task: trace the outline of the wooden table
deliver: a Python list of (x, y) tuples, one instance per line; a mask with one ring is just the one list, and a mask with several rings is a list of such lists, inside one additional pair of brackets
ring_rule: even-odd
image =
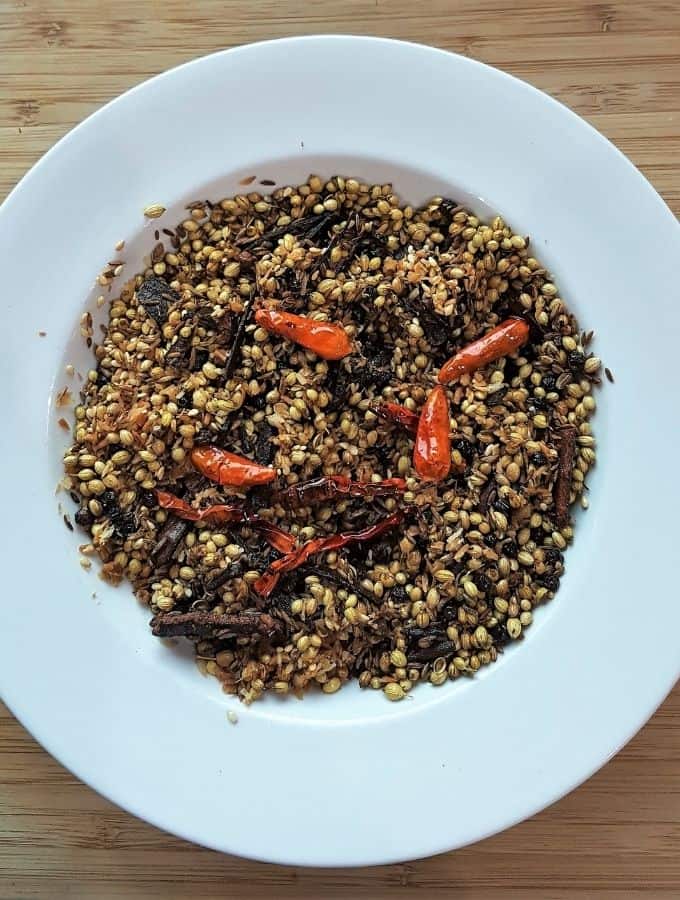
[[(32, 0), (0, 0), (0, 199), (26, 170), (65, 132), (106, 101), (157, 72), (212, 50), (259, 39), (304, 33), (351, 32), (390, 36), (429, 43), (483, 60), (526, 79), (566, 103), (614, 141), (644, 172), (676, 213), (680, 213), (680, 4), (671, 0), (596, 3), (574, 0), (504, 3), (493, 0), (322, 0), (310, 3), (287, 0), (167, 0), (144, 4), (137, 0), (36, 2)], [(557, 900), (564, 898), (680, 897), (680, 687), (676, 689), (647, 726), (617, 758), (579, 790), (546, 811), (506, 833), (459, 852), (408, 864), (357, 870), (312, 870), (256, 864), (203, 850), (169, 836), (113, 807), (54, 762), (0, 705), (0, 898), (84, 898), (331, 897), (451, 897)], [(24, 677), (41, 677), (39, 661), (28, 658)]]

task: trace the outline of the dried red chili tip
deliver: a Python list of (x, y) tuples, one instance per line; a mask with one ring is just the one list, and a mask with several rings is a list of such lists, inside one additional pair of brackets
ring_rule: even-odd
[(229, 522), (243, 521), (246, 515), (244, 510), (240, 507), (236, 506), (219, 504), (210, 506), (203, 510), (198, 510), (192, 507), (189, 503), (170, 493), (160, 490), (156, 490), (156, 497), (161, 508), (173, 511), (175, 515), (184, 520), (196, 522), (204, 522), (208, 521), (213, 524)]
[(374, 413), (382, 419), (399, 425), (409, 432), (415, 434), (417, 430), (419, 417), (418, 414), (396, 403), (390, 402), (383, 402), (372, 407)]
[(296, 546), (297, 542), (294, 536), (282, 529), (278, 526), (258, 516), (250, 515), (246, 521), (247, 525), (260, 533), (268, 542), (273, 548), (284, 554), (292, 551)]
[(388, 496), (406, 491), (406, 483), (404, 479), (398, 478), (385, 479), (380, 482), (368, 482), (354, 481), (347, 477), (339, 475), (333, 476), (322, 476), (309, 481), (293, 485), (278, 494), (276, 499), (287, 505), (297, 506), (312, 502), (321, 502), (343, 496), (362, 497)]
[(320, 321), (270, 308), (259, 308), (255, 314), (256, 322), (266, 330), (288, 339), (310, 350), (326, 360), (338, 360), (352, 353), (352, 343), (346, 331), (341, 325), (325, 321)]
[(445, 384), (457, 379), (466, 373), (470, 373), (498, 359), (511, 354), (528, 341), (530, 334), (530, 326), (524, 319), (516, 318), (509, 318), (477, 340), (472, 342), (461, 350), (441, 367), (438, 378), (440, 383)]
[(198, 511), (185, 501), (168, 492), (157, 490), (156, 494), (158, 502), (161, 507), (172, 511), (178, 518), (188, 521), (216, 524), (231, 522), (240, 522), (259, 532), (275, 549), (282, 553), (287, 553), (293, 550), (296, 545), (295, 537), (272, 523), (260, 517), (250, 513), (242, 507), (222, 504), (213, 505)]
[(248, 459), (214, 446), (201, 446), (193, 449), (191, 453), (191, 460), (194, 466), (206, 477), (222, 485), (246, 488), (271, 482), (276, 476), (275, 470), (270, 467), (260, 465)]
[(450, 416), (448, 400), (444, 388), (437, 384), (429, 393), (419, 418), (413, 457), (414, 467), (420, 476), (427, 479), (438, 481), (447, 477), (451, 468)]
[(392, 528), (399, 524), (404, 518), (404, 511), (397, 511), (379, 522), (358, 532), (348, 532), (323, 538), (317, 538), (307, 542), (300, 547), (273, 562), (260, 578), (254, 582), (253, 587), (256, 592), (264, 598), (269, 597), (284, 573), (292, 571), (302, 565), (313, 555), (341, 548), (351, 543), (367, 541)]

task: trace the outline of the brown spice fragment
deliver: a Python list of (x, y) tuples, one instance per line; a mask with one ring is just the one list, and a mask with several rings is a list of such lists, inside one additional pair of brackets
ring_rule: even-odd
[(160, 534), (157, 542), (151, 553), (151, 559), (157, 567), (162, 567), (168, 565), (171, 560), (178, 545), (184, 538), (190, 527), (190, 523), (186, 521), (173, 516), (168, 519)]
[(568, 518), (569, 503), (576, 445), (577, 429), (570, 425), (560, 429), (558, 433), (559, 446), (558, 453), (558, 466), (554, 496), (557, 525), (565, 525)]
[(70, 429), (70, 426), (67, 420), (62, 417), (61, 416), (58, 421), (59, 426), (63, 429), (67, 431), (71, 430)]
[(226, 632), (234, 634), (247, 635), (259, 634), (264, 637), (272, 637), (281, 631), (282, 624), (266, 613), (231, 615), (195, 611), (186, 613), (165, 613), (157, 615), (149, 622), (154, 636), (163, 637), (182, 636), (192, 638), (205, 638)]

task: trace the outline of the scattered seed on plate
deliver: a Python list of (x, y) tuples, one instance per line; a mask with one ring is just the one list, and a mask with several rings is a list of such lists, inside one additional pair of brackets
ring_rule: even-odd
[(145, 217), (152, 219), (160, 218), (166, 210), (165, 207), (159, 204), (150, 204), (144, 208), (143, 212)]

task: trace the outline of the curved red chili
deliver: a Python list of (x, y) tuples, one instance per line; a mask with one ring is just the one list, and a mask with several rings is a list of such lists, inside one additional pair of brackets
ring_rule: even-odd
[(223, 504), (215, 504), (202, 510), (197, 510), (184, 500), (166, 491), (156, 490), (157, 499), (160, 506), (173, 512), (177, 517), (188, 521), (199, 522), (206, 522), (210, 524), (220, 524), (230, 522), (239, 522), (252, 528), (262, 534), (269, 544), (283, 554), (288, 553), (295, 548), (297, 543), (295, 537), (267, 520), (250, 513), (242, 507)]
[(171, 511), (180, 518), (190, 521), (197, 522), (209, 521), (214, 524), (243, 521), (245, 513), (241, 507), (222, 504), (215, 504), (203, 510), (198, 510), (194, 508), (186, 501), (166, 491), (156, 490), (156, 496), (160, 507)]
[(301, 546), (272, 563), (266, 571), (254, 582), (253, 587), (258, 594), (265, 598), (271, 594), (283, 574), (292, 571), (305, 563), (312, 555), (342, 548), (350, 543), (367, 541), (394, 527), (402, 521), (404, 517), (403, 511), (398, 511), (372, 525), (358, 532), (348, 532), (321, 538), (312, 539)]
[(345, 476), (334, 475), (332, 476), (323, 476), (304, 482), (292, 485), (277, 495), (277, 499), (288, 505), (300, 505), (311, 502), (320, 502), (334, 499), (341, 496), (366, 497), (388, 496), (405, 491), (406, 483), (404, 479), (398, 478), (391, 478), (378, 482), (368, 482), (354, 481)]
[(530, 326), (524, 319), (516, 318), (509, 318), (472, 343), (463, 348), (441, 367), (438, 377), (439, 383), (446, 384), (489, 363), (514, 352), (529, 340)]
[(266, 330), (284, 337), (329, 360), (339, 360), (352, 352), (352, 342), (342, 325), (325, 321), (321, 321), (271, 308), (260, 308), (255, 313), (256, 322)]
[(276, 476), (276, 471), (272, 468), (258, 464), (248, 459), (214, 446), (201, 446), (193, 449), (191, 453), (191, 460), (194, 466), (206, 477), (222, 485), (247, 488), (256, 485), (261, 485), (271, 482)]
[(450, 416), (449, 405), (445, 390), (441, 385), (436, 385), (430, 392), (421, 411), (416, 435), (413, 459), (415, 470), (423, 478), (439, 481), (447, 477), (451, 468)]

